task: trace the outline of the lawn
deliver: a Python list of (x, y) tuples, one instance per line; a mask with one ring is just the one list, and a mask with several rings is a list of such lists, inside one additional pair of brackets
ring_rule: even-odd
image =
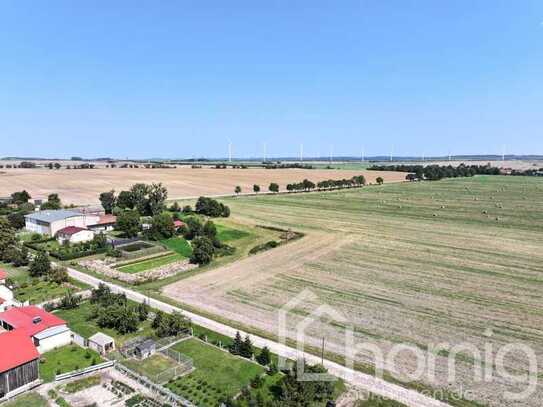
[(47, 382), (54, 380), (55, 375), (65, 373), (84, 368), (100, 363), (103, 361), (99, 354), (89, 349), (84, 349), (76, 345), (69, 345), (48, 352), (42, 355), (40, 361), (40, 378)]
[(223, 395), (234, 396), (256, 376), (261, 374), (265, 371), (261, 366), (239, 358), (194, 338), (175, 345), (173, 349), (193, 359), (195, 370), (192, 374), (178, 379), (168, 385), (171, 390), (191, 400), (198, 405), (211, 406), (217, 405), (217, 400)]
[(160, 242), (165, 245), (171, 250), (181, 255), (186, 258), (190, 258), (192, 254), (192, 249), (190, 244), (184, 238), (178, 237), (173, 237), (169, 239), (161, 240)]
[(34, 392), (30, 392), (20, 396), (13, 400), (2, 405), (4, 407), (46, 407), (49, 405), (46, 399), (45, 399), (39, 394)]
[(115, 330), (107, 328), (101, 328), (96, 325), (95, 321), (91, 319), (92, 305), (89, 301), (81, 303), (80, 306), (74, 309), (66, 310), (61, 310), (55, 311), (55, 315), (64, 320), (67, 321), (68, 325), (73, 331), (86, 338), (88, 338), (98, 332), (102, 332), (114, 338), (116, 343), (116, 347), (120, 347), (126, 340), (139, 336), (153, 336), (154, 332), (150, 326), (150, 322), (146, 321), (140, 324), (140, 329), (133, 333), (121, 335)]
[(157, 353), (144, 360), (130, 359), (124, 360), (122, 364), (144, 376), (148, 377), (152, 381), (161, 384), (167, 381), (171, 376), (166, 375), (166, 371), (177, 366), (176, 362), (160, 353)]
[(179, 261), (184, 260), (186, 257), (178, 253), (173, 253), (173, 254), (151, 259), (145, 260), (138, 262), (132, 263), (128, 265), (117, 268), (121, 272), (133, 274), (138, 273), (149, 270), (159, 267), (167, 265)]
[(251, 233), (247, 231), (232, 228), (221, 224), (216, 225), (218, 239), (222, 242), (227, 243), (231, 241), (236, 240), (250, 236)]

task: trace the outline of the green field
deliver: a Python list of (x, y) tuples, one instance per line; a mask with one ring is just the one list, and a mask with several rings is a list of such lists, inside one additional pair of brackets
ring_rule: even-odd
[(224, 225), (219, 224), (216, 225), (217, 231), (217, 236), (220, 241), (226, 243), (243, 238), (250, 236), (250, 232), (242, 230), (231, 228)]
[[(354, 325), (356, 341), (373, 341), (389, 346), (400, 343), (426, 349), (427, 345), (444, 341), (452, 343), (468, 342), (481, 349), (489, 339), (495, 347), (519, 341), (530, 344), (538, 355), (543, 355), (543, 267), (543, 179), (532, 177), (479, 176), (431, 182), (392, 184), (332, 192), (235, 198), (223, 200), (231, 207), (234, 222), (257, 225), (266, 224), (303, 232), (307, 235), (299, 241), (177, 283), (165, 288), (165, 293), (195, 309), (210, 313), (222, 308), (221, 318), (273, 335), (277, 332), (277, 310), (303, 290), (308, 288), (318, 297), (318, 301), (296, 308), (289, 323), (293, 326), (306, 316), (310, 307), (325, 303), (341, 311)], [(328, 354), (341, 353), (342, 323), (331, 326), (317, 322), (307, 333), (310, 345), (319, 347), (319, 338), (326, 334)], [(459, 384), (470, 387), (473, 369), (473, 355), (461, 353), (457, 358)], [(477, 399), (503, 403), (502, 392), (481, 385), (475, 391)], [(522, 372), (526, 365), (517, 359), (510, 359), (507, 368)], [(206, 298), (182, 296), (189, 287), (191, 291), (206, 290)], [(446, 364), (445, 354), (437, 358), (438, 367)], [(493, 329), (491, 339), (484, 335), (487, 329)], [(411, 367), (410, 361), (403, 361), (405, 369)]]
[(181, 255), (186, 258), (190, 258), (192, 254), (192, 249), (189, 243), (184, 238), (180, 237), (173, 237), (169, 239), (162, 240), (161, 243), (168, 247), (171, 250)]
[(34, 392), (30, 392), (32, 393), (27, 393), (20, 396), (14, 400), (1, 405), (4, 407), (48, 407), (48, 402), (42, 396)]
[(133, 274), (138, 273), (149, 270), (159, 267), (167, 265), (185, 259), (186, 257), (178, 253), (174, 253), (172, 254), (150, 259), (132, 263), (128, 265), (117, 268), (121, 272)]
[(257, 375), (263, 374), (264, 370), (261, 366), (247, 361), (220, 350), (197, 339), (190, 339), (175, 345), (173, 349), (193, 359), (195, 370), (192, 374), (178, 379), (167, 386), (172, 390), (202, 406), (215, 406), (220, 397), (226, 395), (231, 397), (235, 395)]
[(65, 373), (84, 368), (103, 362), (99, 354), (89, 349), (84, 349), (76, 345), (69, 345), (45, 353), (42, 355), (40, 363), (40, 378), (48, 383), (53, 380), (55, 375)]
[(82, 303), (80, 306), (74, 309), (55, 311), (55, 315), (67, 322), (69, 327), (73, 331), (86, 338), (88, 338), (98, 332), (102, 332), (114, 338), (117, 347), (120, 347), (125, 341), (138, 336), (153, 336), (154, 332), (150, 326), (150, 322), (146, 321), (140, 324), (140, 329), (133, 333), (122, 335), (118, 334), (115, 330), (107, 328), (101, 328), (97, 326), (95, 320), (91, 319), (92, 311), (92, 305), (88, 301)]

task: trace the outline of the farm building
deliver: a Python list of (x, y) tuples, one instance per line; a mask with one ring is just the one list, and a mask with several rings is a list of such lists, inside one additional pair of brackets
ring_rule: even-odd
[(82, 228), (86, 228), (90, 224), (96, 224), (99, 219), (99, 215), (87, 214), (83, 214), (76, 211), (60, 209), (62, 210), (51, 210), (39, 211), (26, 215), (25, 216), (25, 229), (29, 231), (51, 236), (55, 236), (58, 231), (69, 226), (74, 226)]
[(22, 331), (15, 330), (15, 331), (0, 333), (0, 403), (5, 396), (7, 398), (34, 386), (39, 383), (39, 353), (29, 337)]
[(92, 230), (96, 232), (102, 232), (109, 231), (113, 230), (116, 223), (117, 217), (111, 214), (106, 214), (104, 215), (100, 215), (98, 220), (96, 224), (91, 224), (87, 225), (88, 229)]
[(4, 312), (0, 313), (0, 330), (23, 332), (26, 336), (32, 340), (33, 344), (37, 349), (39, 353), (44, 353), (55, 348), (63, 346), (71, 343), (71, 331), (67, 326), (66, 322), (52, 314), (47, 312), (42, 309), (35, 306), (26, 306), (22, 307), (14, 307)]
[(88, 340), (88, 347), (103, 355), (111, 351), (115, 350), (115, 343), (113, 338), (103, 333), (99, 332), (90, 337)]
[(148, 339), (143, 342), (138, 344), (134, 349), (134, 353), (138, 358), (143, 359), (147, 358), (151, 356), (155, 353), (156, 349), (156, 345), (154, 341), (150, 339)]
[(94, 238), (94, 232), (88, 229), (80, 227), (74, 226), (69, 226), (59, 230), (56, 234), (57, 241), (61, 244), (63, 244), (66, 242), (73, 243), (77, 243), (89, 241)]

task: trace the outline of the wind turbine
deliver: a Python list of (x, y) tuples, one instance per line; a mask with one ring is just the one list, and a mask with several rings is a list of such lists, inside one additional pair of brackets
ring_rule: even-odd
[(394, 149), (394, 145), (393, 144), (391, 149), (390, 156), (390, 162), (394, 161), (393, 160)]
[(263, 158), (264, 160), (262, 161), (266, 162), (267, 160), (267, 146), (266, 142), (263, 142)]
[(300, 162), (303, 162), (303, 143), (301, 143), (300, 146)]
[(363, 145), (361, 152), (361, 162), (362, 164), (365, 160), (365, 150)]
[(331, 144), (330, 147), (330, 153), (329, 158), (331, 164), (333, 160), (333, 144)]
[(231, 139), (227, 138), (228, 144), (228, 159), (231, 164), (232, 161), (232, 143)]

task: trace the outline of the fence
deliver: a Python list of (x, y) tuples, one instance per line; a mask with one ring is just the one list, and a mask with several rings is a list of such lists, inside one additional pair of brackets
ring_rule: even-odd
[(116, 364), (112, 361), (108, 361), (103, 363), (88, 367), (88, 368), (77, 370), (70, 372), (58, 375), (55, 376), (55, 381), (59, 381), (86, 374), (89, 373), (107, 368), (115, 365)]
[(136, 381), (145, 386), (152, 391), (158, 394), (165, 399), (167, 403), (171, 403), (174, 405), (188, 407), (197, 407), (189, 401), (178, 395), (172, 392), (168, 389), (158, 384), (154, 383), (145, 377), (133, 371), (120, 363), (115, 363), (115, 368), (132, 379)]

